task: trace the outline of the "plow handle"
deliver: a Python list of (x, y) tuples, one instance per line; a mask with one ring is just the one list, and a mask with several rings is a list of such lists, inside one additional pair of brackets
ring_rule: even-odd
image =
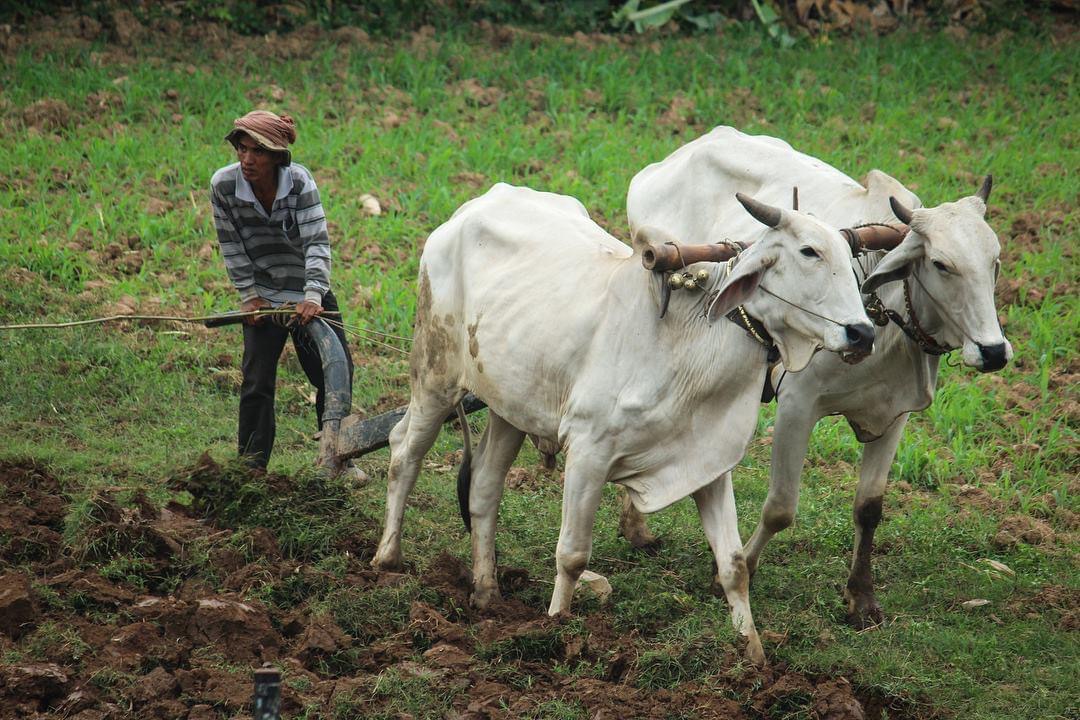
[[(210, 317), (202, 321), (205, 328), (215, 328), (229, 325), (242, 323), (248, 315), (247, 313), (232, 312)], [(340, 321), (342, 313), (338, 312), (326, 311), (315, 317), (326, 317)], [(274, 313), (263, 313), (266, 315), (270, 315)]]
[(230, 314), (224, 314), (208, 318), (203, 321), (204, 327), (209, 328), (215, 328), (233, 324), (238, 324), (243, 322), (245, 316)]

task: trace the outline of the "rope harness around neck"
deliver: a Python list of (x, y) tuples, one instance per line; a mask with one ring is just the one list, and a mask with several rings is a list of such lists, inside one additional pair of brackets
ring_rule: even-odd
[(896, 311), (886, 307), (880, 297), (875, 293), (870, 293), (866, 305), (867, 314), (878, 327), (886, 326), (890, 320), (899, 327), (907, 337), (917, 344), (924, 353), (934, 356), (943, 356), (957, 349), (941, 343), (923, 328), (919, 322), (912, 303), (910, 291), (910, 282), (906, 277), (903, 283), (905, 306), (908, 317), (907, 321)]

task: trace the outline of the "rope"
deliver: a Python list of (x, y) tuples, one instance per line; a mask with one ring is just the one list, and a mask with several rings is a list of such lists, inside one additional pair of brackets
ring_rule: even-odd
[[(939, 355), (948, 353), (955, 349), (941, 344), (922, 327), (915, 313), (911, 298), (909, 281), (904, 279), (904, 291), (905, 305), (909, 315), (909, 321), (916, 334), (918, 343), (926, 353)], [(909, 276), (914, 279), (930, 300), (932, 305), (936, 306), (944, 323), (949, 317), (942, 306), (933, 296), (918, 277), (917, 273), (913, 272)], [(957, 325), (961, 335), (965, 338), (976, 344), (978, 343), (966, 333), (963, 328)]]
[(844, 327), (844, 323), (838, 321), (810, 310), (776, 294), (759, 284), (758, 289), (767, 294), (791, 306), (808, 314), (839, 326)]
[[(397, 338), (401, 336), (394, 336), (369, 330), (358, 326), (354, 326), (341, 322), (327, 318), (323, 318), (326, 323), (334, 327), (339, 327), (346, 333), (370, 343), (392, 350), (402, 354), (407, 354), (408, 351), (377, 339), (368, 334), (381, 335)], [(400, 338), (410, 342), (412, 341), (407, 338)]]
[[(222, 315), (184, 316), (122, 314), (75, 321), (52, 323), (32, 323), (0, 325), (1, 330), (50, 329), (73, 327), (117, 321), (129, 321), (133, 320), (178, 322), (185, 323), (201, 323), (208, 320), (220, 319)], [(375, 338), (380, 337), (410, 343), (411, 338), (381, 332), (360, 326), (345, 323), (340, 319), (341, 313), (324, 313), (317, 316), (329, 324), (366, 341), (403, 354), (408, 351)], [(279, 316), (295, 314), (293, 308), (266, 308), (253, 311), (229, 313), (228, 317)]]
[[(24, 324), (16, 324), (0, 325), (0, 330), (59, 328), (79, 326), (119, 320), (152, 320), (186, 322), (199, 322), (220, 317), (219, 315), (190, 317), (145, 315), (131, 315), (123, 314), (70, 322), (56, 323)], [(278, 312), (273, 310), (269, 311), (260, 310), (246, 313), (236, 313), (236, 316), (247, 316), (261, 314), (272, 314)]]

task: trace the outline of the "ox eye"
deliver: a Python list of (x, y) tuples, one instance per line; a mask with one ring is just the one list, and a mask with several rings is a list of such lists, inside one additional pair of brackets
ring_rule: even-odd
[(820, 257), (817, 251), (812, 248), (808, 246), (800, 248), (800, 253), (804, 256), (810, 258), (818, 258)]
[(935, 268), (940, 272), (947, 274), (951, 274), (951, 270), (943, 263), (940, 261), (936, 260), (932, 261)]

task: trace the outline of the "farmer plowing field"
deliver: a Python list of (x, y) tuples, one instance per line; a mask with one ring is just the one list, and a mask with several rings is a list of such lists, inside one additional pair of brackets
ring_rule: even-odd
[[(326, 310), (338, 311), (339, 305), (330, 287), (331, 253), (325, 216), (316, 184), (307, 168), (293, 163), (289, 146), (297, 137), (293, 118), (257, 109), (237, 119), (225, 139), (233, 145), (239, 160), (216, 171), (211, 181), (211, 201), (216, 232), (229, 277), (240, 296), (242, 313), (295, 302), (295, 317), (284, 320), (280, 314), (267, 318), (249, 314), (244, 320), (244, 348), (239, 409), (238, 451), (252, 467), (266, 469), (273, 447), (275, 435), (274, 399), (277, 367), (286, 339), (291, 336), (301, 366), (316, 391), (316, 417), (321, 431), (326, 395), (322, 360), (316, 343), (307, 330), (308, 323)], [(344, 331), (338, 326), (332, 330), (344, 348), (350, 386), (353, 366)]]

